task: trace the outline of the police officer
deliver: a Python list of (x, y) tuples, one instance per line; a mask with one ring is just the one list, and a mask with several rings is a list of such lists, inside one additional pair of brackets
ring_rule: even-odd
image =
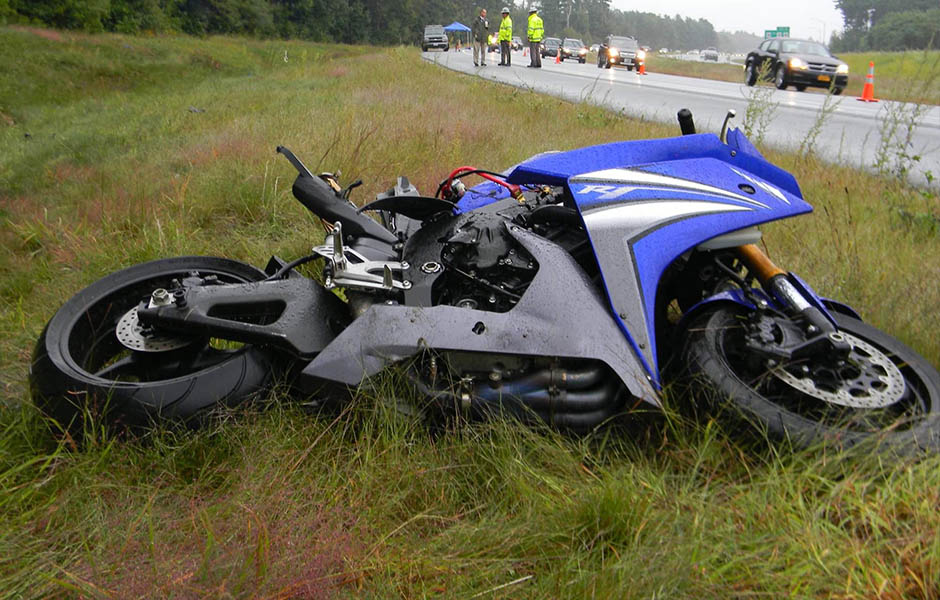
[(510, 16), (508, 7), (502, 8), (502, 18), (499, 29), (498, 37), (500, 44), (501, 58), (499, 66), (511, 66), (511, 50), (512, 28), (512, 20)]
[(527, 34), (530, 50), (530, 68), (541, 68), (541, 56), (540, 45), (544, 37), (544, 28), (542, 19), (538, 16), (536, 8), (531, 8), (529, 12)]

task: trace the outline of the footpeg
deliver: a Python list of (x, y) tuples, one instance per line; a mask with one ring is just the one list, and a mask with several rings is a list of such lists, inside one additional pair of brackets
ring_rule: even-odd
[(344, 245), (343, 240), (342, 226), (340, 222), (336, 222), (323, 245), (313, 248), (313, 252), (329, 261), (328, 276), (324, 284), (326, 288), (344, 287), (356, 289), (375, 290), (411, 289), (411, 282), (406, 280), (396, 280), (393, 275), (393, 271), (401, 272), (409, 267), (407, 263), (395, 261), (371, 261), (355, 250)]

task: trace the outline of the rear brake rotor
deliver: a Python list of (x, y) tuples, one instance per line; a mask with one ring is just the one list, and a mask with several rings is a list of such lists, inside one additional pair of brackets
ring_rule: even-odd
[(808, 395), (830, 403), (853, 408), (882, 408), (898, 402), (903, 395), (906, 387), (903, 375), (895, 364), (881, 351), (865, 341), (842, 330), (840, 333), (852, 348), (846, 361), (850, 366), (848, 370), (853, 371), (852, 375), (839, 377), (838, 385), (820, 387), (820, 377), (814, 378), (814, 374), (824, 367), (816, 367), (815, 372), (812, 365), (808, 365), (800, 375), (795, 374), (785, 367), (773, 369), (772, 373), (779, 379), (796, 389)]
[(134, 351), (149, 352), (164, 352), (179, 349), (192, 343), (196, 338), (175, 336), (156, 332), (149, 328), (145, 328), (139, 320), (137, 307), (134, 307), (122, 316), (115, 329), (116, 337), (122, 345)]

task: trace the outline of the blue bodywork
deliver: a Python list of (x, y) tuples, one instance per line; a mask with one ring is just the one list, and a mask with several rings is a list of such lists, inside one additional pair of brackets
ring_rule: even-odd
[[(708, 240), (764, 223), (813, 211), (803, 198), (794, 176), (766, 161), (739, 130), (730, 130), (727, 145), (710, 133), (672, 138), (611, 143), (563, 152), (539, 154), (510, 169), (506, 180), (517, 185), (548, 185), (565, 187), (579, 210), (596, 256), (611, 310), (653, 382), (659, 384), (654, 321), (654, 311), (657, 287), (667, 267), (686, 252)], [(504, 188), (488, 182), (469, 189), (458, 205), (458, 212), (467, 212), (509, 196)], [(792, 278), (815, 306), (824, 304), (802, 281)], [(717, 300), (744, 302), (739, 296), (728, 296)]]

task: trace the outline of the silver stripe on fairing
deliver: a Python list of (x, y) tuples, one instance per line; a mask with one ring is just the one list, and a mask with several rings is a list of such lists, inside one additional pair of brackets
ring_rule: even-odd
[[(675, 200), (658, 200), (612, 205), (588, 209), (583, 212), (583, 219), (595, 251), (614, 311), (623, 321), (650, 368), (655, 368), (656, 363), (650, 341), (650, 333), (647, 329), (642, 290), (632, 245), (654, 231), (670, 223), (700, 215), (724, 212), (751, 211), (755, 209), (734, 204), (703, 201)], [(628, 256), (628, 260), (624, 260), (624, 251)]]
[[(653, 188), (661, 188), (719, 196), (737, 200), (764, 208), (768, 208), (768, 205), (746, 196), (717, 187), (691, 180), (639, 170), (620, 168), (613, 168), (582, 174), (570, 179), (569, 183), (616, 183), (633, 184)], [(632, 190), (626, 188), (620, 196)]]
[(757, 179), (733, 167), (729, 167), (733, 172), (745, 179), (764, 191), (775, 197), (781, 201), (789, 205), (791, 203), (779, 189), (763, 181)]

